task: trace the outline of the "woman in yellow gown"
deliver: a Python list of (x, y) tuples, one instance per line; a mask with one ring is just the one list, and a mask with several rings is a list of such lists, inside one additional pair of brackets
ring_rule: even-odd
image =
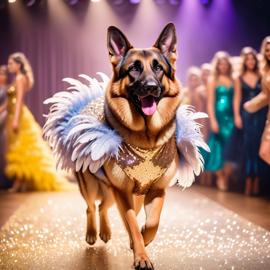
[(8, 64), (8, 68), (9, 72), (15, 75), (15, 79), (7, 91), (8, 101), (8, 114), (6, 127), (7, 129), (7, 140), (6, 167), (5, 172), (8, 178), (14, 180), (13, 187), (8, 191), (13, 192), (19, 191), (23, 187), (41, 191), (58, 190), (62, 189), (67, 183), (65, 179), (60, 173), (56, 171), (55, 161), (49, 147), (42, 137), (42, 130), (27, 107), (24, 104), (24, 98), (28, 91), (32, 88), (34, 80), (32, 70), (30, 65), (23, 53), (14, 53), (9, 57)]

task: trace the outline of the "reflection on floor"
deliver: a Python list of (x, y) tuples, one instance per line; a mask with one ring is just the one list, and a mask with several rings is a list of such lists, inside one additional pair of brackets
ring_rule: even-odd
[[(128, 238), (115, 207), (111, 209), (110, 213), (113, 235), (112, 240), (106, 245), (99, 240), (94, 247), (90, 247), (84, 242), (85, 226), (85, 203), (77, 192), (69, 193), (51, 193), (29, 194), (25, 201), (2, 228), (0, 232), (0, 269), (89, 269), (130, 269), (132, 264), (132, 254), (129, 249)], [(270, 269), (270, 233), (264, 229), (253, 224), (235, 213), (228, 210), (192, 189), (183, 191), (173, 188), (168, 191), (167, 198), (162, 214), (160, 227), (156, 239), (147, 249), (157, 269), (253, 269)], [(144, 215), (140, 213), (139, 222), (142, 226)]]

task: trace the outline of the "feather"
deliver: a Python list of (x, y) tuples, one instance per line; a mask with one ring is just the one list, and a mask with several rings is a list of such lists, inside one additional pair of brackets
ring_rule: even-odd
[(187, 105), (183, 105), (178, 108), (176, 115), (176, 139), (179, 155), (179, 168), (177, 176), (179, 185), (185, 188), (191, 186), (195, 179), (195, 175), (199, 175), (203, 169), (203, 159), (199, 151), (199, 147), (207, 151), (211, 151), (208, 146), (204, 141), (200, 129), (201, 125), (194, 120), (208, 117), (207, 114), (200, 112), (196, 112), (192, 106)]
[(96, 118), (82, 113), (86, 106), (100, 97), (104, 96), (106, 87), (110, 79), (104, 73), (97, 73), (101, 79), (101, 81), (83, 74), (78, 75), (87, 81), (87, 84), (73, 78), (64, 78), (63, 81), (69, 84), (67, 90), (58, 92), (43, 102), (45, 105), (50, 105), (49, 112), (46, 116), (46, 122), (43, 128), (43, 133), (44, 137), (49, 143), (57, 160), (58, 165), (65, 169), (78, 171), (82, 169), (84, 172), (87, 168), (93, 173), (98, 171), (102, 166), (106, 160), (112, 156), (117, 157), (119, 148), (122, 142), (122, 138), (105, 123), (107, 122), (102, 122)]

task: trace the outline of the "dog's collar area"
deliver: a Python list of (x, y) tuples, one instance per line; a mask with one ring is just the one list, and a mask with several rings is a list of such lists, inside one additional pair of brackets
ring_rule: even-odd
[(147, 149), (141, 148), (125, 142), (123, 142), (119, 151), (117, 161), (116, 159), (117, 164), (121, 167), (128, 177), (132, 180), (139, 183), (141, 188), (137, 191), (140, 193), (143, 193), (147, 186), (158, 180), (167, 170), (173, 161), (177, 152), (176, 148), (175, 133), (167, 142), (162, 145), (158, 147)]

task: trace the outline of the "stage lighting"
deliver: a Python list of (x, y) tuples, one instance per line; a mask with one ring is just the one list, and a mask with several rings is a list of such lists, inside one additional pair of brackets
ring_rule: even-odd
[(140, 2), (140, 0), (130, 0), (130, 3), (133, 4), (139, 4)]
[(90, 1), (95, 3), (97, 2), (100, 2), (100, 0), (92, 0)]
[(17, 1), (15, 0), (8, 0), (9, 3), (15, 3)]

